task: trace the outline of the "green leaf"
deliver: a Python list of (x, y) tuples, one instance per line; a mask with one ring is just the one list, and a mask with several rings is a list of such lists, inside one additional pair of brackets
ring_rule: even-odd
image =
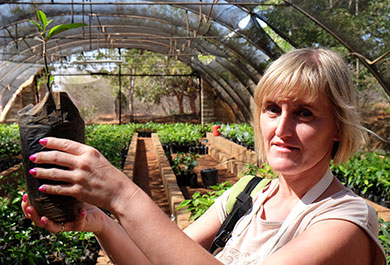
[(32, 20), (28, 20), (35, 25), (39, 30), (41, 33), (43, 30), (43, 29), (41, 25), (37, 22)]
[(19, 197), (15, 197), (12, 202), (12, 204), (19, 203), (21, 200), (21, 198)]
[(190, 200), (185, 200), (181, 202), (176, 209), (178, 210), (183, 208), (185, 207), (189, 207), (189, 205), (190, 205), (192, 201)]
[(47, 25), (45, 26), (48, 26), (51, 22), (52, 24), (53, 19), (50, 19), (47, 23)]
[(47, 17), (45, 13), (43, 11), (39, 10), (37, 12), (37, 16), (38, 20), (42, 23), (43, 27), (43, 30), (46, 30), (46, 26), (48, 25), (47, 21)]
[(56, 35), (64, 31), (80, 27), (85, 26), (87, 25), (83, 23), (72, 23), (74, 24), (70, 24), (58, 25), (50, 29), (50, 30), (48, 33), (46, 38), (47, 40)]
[(49, 86), (51, 86), (54, 81), (55, 78), (52, 74), (49, 79)]

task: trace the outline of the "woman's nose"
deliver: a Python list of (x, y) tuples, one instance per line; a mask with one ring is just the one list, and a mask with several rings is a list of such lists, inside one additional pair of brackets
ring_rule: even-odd
[(282, 113), (282, 115), (280, 115), (277, 121), (275, 133), (278, 137), (281, 137), (292, 136), (294, 128), (294, 122), (292, 117), (286, 113)]

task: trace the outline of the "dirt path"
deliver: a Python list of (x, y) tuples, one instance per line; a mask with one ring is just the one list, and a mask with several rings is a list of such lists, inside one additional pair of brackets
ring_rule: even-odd
[(153, 147), (152, 138), (138, 138), (138, 143), (137, 148), (136, 159), (134, 169), (134, 174), (133, 181), (147, 193), (152, 199), (168, 216), (170, 215), (168, 201), (164, 190), (160, 172), (158, 165), (156, 153), (154, 152)]
[[(163, 186), (159, 169), (157, 161), (157, 156), (153, 149), (153, 144), (151, 138), (138, 138), (137, 151), (136, 155), (136, 159), (134, 167), (134, 172), (133, 181), (146, 192), (161, 209), (169, 216), (170, 216), (168, 203)], [(105, 253), (101, 249), (97, 263), (97, 265), (109, 265), (113, 264)]]

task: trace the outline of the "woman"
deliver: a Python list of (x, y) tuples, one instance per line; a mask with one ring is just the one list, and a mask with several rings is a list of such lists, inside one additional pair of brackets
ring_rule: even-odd
[[(252, 210), (239, 220), (233, 231), (232, 236), (224, 249), (212, 255), (206, 252), (226, 215), (225, 204), (230, 191), (225, 192), (206, 213), (183, 232), (179, 230), (151, 200), (148, 196), (93, 148), (67, 140), (53, 138), (41, 139), (41, 144), (54, 151), (35, 154), (30, 159), (38, 165), (30, 173), (36, 177), (68, 182), (70, 185), (42, 185), (40, 191), (52, 194), (73, 196), (86, 203), (78, 220), (63, 227), (39, 216), (33, 207), (29, 205), (27, 195), (23, 197), (22, 207), (27, 217), (32, 219), (37, 226), (43, 227), (52, 232), (79, 230), (94, 232), (102, 246), (117, 264), (295, 264), (299, 265), (342, 264), (358, 265), (385, 264), (384, 253), (377, 240), (378, 218), (368, 204), (344, 187), (330, 172), (329, 164), (332, 157), (336, 163), (346, 162), (361, 143), (363, 136), (355, 106), (355, 97), (352, 83), (347, 67), (339, 56), (333, 52), (321, 49), (299, 49), (284, 55), (270, 65), (260, 82), (255, 93), (256, 110), (254, 115), (255, 127), (255, 136), (260, 154), (278, 174), (279, 178), (259, 192), (254, 199)], [(69, 170), (38, 168), (40, 163), (57, 164), (65, 167)], [(96, 206), (109, 210), (120, 221), (119, 225), (103, 214)]]

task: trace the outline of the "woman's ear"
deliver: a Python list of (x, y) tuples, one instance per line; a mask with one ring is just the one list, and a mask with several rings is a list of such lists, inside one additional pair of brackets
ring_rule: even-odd
[(340, 130), (338, 125), (334, 136), (332, 140), (335, 141), (340, 141)]

